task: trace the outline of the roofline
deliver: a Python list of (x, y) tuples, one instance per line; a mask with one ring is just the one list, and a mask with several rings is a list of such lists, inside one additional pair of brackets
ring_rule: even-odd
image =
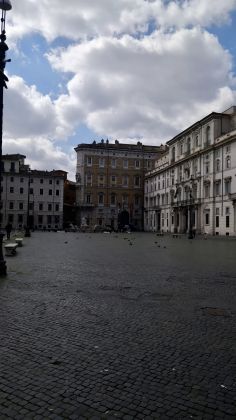
[(181, 137), (189, 131), (191, 131), (193, 128), (198, 126), (201, 125), (208, 120), (210, 120), (213, 118), (225, 116), (224, 117), (230, 118), (230, 114), (222, 113), (212, 112), (200, 120), (196, 122), (178, 134), (170, 140), (165, 143), (168, 145), (169, 145), (173, 143), (179, 138)]
[(114, 151), (114, 149), (117, 150), (123, 150), (121, 149), (127, 150), (127, 149), (131, 151), (139, 151), (161, 152), (163, 146), (159, 145), (148, 145), (140, 143), (136, 144), (128, 143), (108, 143), (104, 141), (105, 142), (93, 143), (82, 143), (77, 145), (74, 149), (76, 152), (82, 149), (103, 149), (107, 150), (109, 149)]

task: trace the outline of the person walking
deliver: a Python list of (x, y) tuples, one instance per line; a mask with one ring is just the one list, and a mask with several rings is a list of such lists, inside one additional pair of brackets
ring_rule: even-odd
[(12, 224), (8, 222), (8, 223), (5, 228), (6, 230), (7, 235), (7, 239), (10, 239), (10, 235), (12, 230)]

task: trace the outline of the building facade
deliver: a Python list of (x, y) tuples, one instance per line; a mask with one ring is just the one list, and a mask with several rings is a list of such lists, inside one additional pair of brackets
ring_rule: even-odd
[(185, 130), (167, 142), (168, 150), (156, 163), (154, 169), (146, 174), (145, 181), (144, 214), (145, 231), (157, 231), (177, 233), (186, 233), (193, 229), (196, 233), (216, 235), (236, 235), (236, 107), (232, 107), (222, 113), (212, 113)]
[(2, 160), (2, 186), (1, 197), (2, 205), (0, 218), (0, 227), (4, 228), (9, 221), (15, 229), (23, 229), (29, 221), (29, 227), (37, 229), (61, 229), (63, 226), (63, 213), (64, 181), (67, 173), (63, 171), (46, 171), (30, 170), (29, 165), (25, 165), (25, 156), (18, 154), (12, 154), (10, 155), (3, 155)]
[(86, 225), (92, 228), (95, 225), (108, 225), (115, 229), (118, 229), (125, 225), (132, 224), (138, 229), (143, 229), (143, 204), (144, 176), (146, 172), (154, 167), (154, 162), (162, 152), (162, 147), (158, 146), (146, 146), (139, 142), (136, 144), (122, 144), (117, 141), (113, 144), (103, 140), (98, 143), (94, 142), (91, 144), (79, 144), (75, 149), (77, 155), (76, 188), (77, 224), (80, 226)]

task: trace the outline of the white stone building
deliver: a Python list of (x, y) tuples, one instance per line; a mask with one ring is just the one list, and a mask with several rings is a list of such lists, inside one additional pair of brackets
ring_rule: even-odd
[(9, 221), (15, 229), (23, 229), (27, 224), (27, 216), (30, 228), (43, 229), (61, 229), (63, 226), (63, 211), (64, 189), (64, 181), (67, 173), (63, 171), (46, 171), (30, 170), (29, 166), (24, 164), (25, 156), (18, 154), (2, 155), (2, 174), (1, 193), (2, 209), (1, 214), (0, 227), (4, 228)]
[(236, 107), (232, 107), (222, 113), (211, 113), (182, 132), (167, 142), (168, 150), (162, 158), (156, 161), (155, 169), (147, 173), (145, 178), (144, 207), (144, 227), (146, 231), (156, 231), (186, 233), (193, 229), (200, 234), (223, 235), (236, 235)]

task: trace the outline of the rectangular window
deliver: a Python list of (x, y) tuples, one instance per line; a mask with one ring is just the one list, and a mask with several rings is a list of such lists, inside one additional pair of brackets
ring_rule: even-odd
[(151, 169), (152, 165), (150, 164), (152, 164), (151, 160), (147, 160), (147, 169)]
[(128, 196), (127, 195), (123, 195), (122, 200), (122, 201), (124, 205), (128, 205)]
[(43, 211), (43, 203), (39, 203), (39, 211)]
[(140, 169), (140, 160), (135, 160), (135, 167), (136, 169)]
[(230, 216), (228, 215), (226, 215), (226, 228), (229, 228), (230, 226)]
[(101, 192), (98, 196), (98, 203), (101, 205), (105, 204), (104, 203), (104, 194), (102, 193)]
[(52, 211), (52, 204), (50, 202), (48, 205), (48, 211)]
[(52, 180), (50, 178), (49, 183), (51, 186), (52, 184)]
[(99, 166), (100, 168), (104, 168), (105, 164), (105, 159), (103, 158), (99, 158)]
[(23, 202), (19, 202), (19, 210), (23, 210), (24, 208)]
[(87, 156), (87, 166), (92, 166), (92, 157), (91, 156)]
[(128, 159), (124, 159), (126, 160), (123, 160), (123, 168), (128, 169)]
[(56, 190), (56, 196), (59, 196), (59, 190)]
[(208, 210), (205, 214), (205, 225), (209, 225), (210, 221), (210, 213)]
[(215, 224), (216, 226), (214, 227), (219, 228), (219, 208), (216, 208), (215, 213), (216, 211)]
[(9, 202), (9, 209), (13, 209), (14, 207), (14, 202)]
[(123, 185), (124, 187), (128, 187), (128, 177), (129, 176), (125, 175), (123, 177)]
[(14, 177), (10, 177), (10, 182), (14, 182)]
[(55, 207), (55, 211), (59, 211), (59, 204), (56, 204)]
[(51, 215), (47, 215), (47, 224), (51, 224), (52, 222), (52, 216)]
[(40, 195), (43, 195), (43, 189), (40, 189)]
[(35, 203), (31, 202), (29, 204), (29, 210), (33, 210), (34, 208), (34, 204)]
[(86, 203), (89, 204), (91, 203), (91, 194), (87, 194), (86, 197)]
[(116, 159), (112, 158), (114, 159), (111, 159), (111, 166), (112, 168), (116, 168)]
[(40, 179), (40, 184), (43, 184), (44, 180), (42, 179)]
[(29, 192), (32, 196), (34, 193), (34, 192), (33, 188), (30, 188)]
[(49, 195), (52, 195), (52, 189), (49, 189)]
[(57, 180), (56, 183), (56, 185), (59, 185), (59, 180)]
[(221, 185), (220, 181), (216, 181), (215, 186), (215, 195), (218, 196), (219, 196), (221, 192), (221, 187), (220, 189)]
[(225, 194), (230, 194), (231, 192), (231, 181), (232, 180), (228, 179), (226, 180), (225, 181)]
[(134, 176), (134, 186), (136, 187), (140, 187), (140, 176), (136, 176), (138, 175)]
[(210, 192), (210, 184), (205, 184), (204, 191), (205, 198), (209, 198)]
[(42, 224), (43, 222), (43, 217), (44, 216), (40, 215), (38, 217), (38, 224)]
[(116, 177), (117, 176), (113, 175), (111, 177), (111, 184), (114, 185), (116, 184)]
[(24, 178), (21, 177), (20, 180), (21, 184), (22, 183), (24, 182)]
[(98, 178), (98, 184), (99, 186), (103, 186), (104, 184), (104, 175), (99, 175)]
[(10, 187), (10, 193), (14, 193), (14, 187)]
[(22, 186), (20, 189), (20, 194), (23, 194), (24, 192), (24, 188)]
[(15, 162), (11, 162), (10, 167), (10, 172), (15, 172)]

